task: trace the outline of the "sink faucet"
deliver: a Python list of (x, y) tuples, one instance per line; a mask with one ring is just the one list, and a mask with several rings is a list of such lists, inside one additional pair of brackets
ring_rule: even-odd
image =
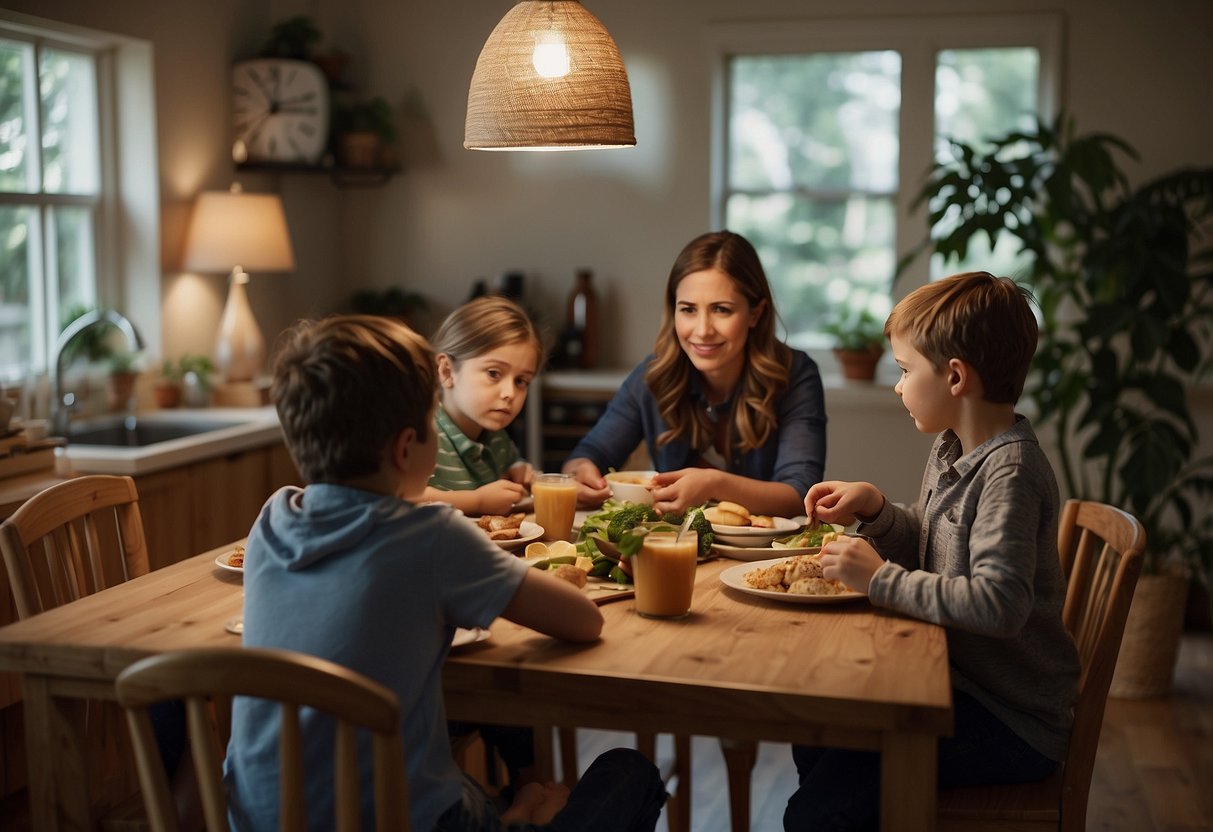
[(143, 348), (142, 338), (130, 320), (114, 310), (91, 310), (71, 322), (62, 332), (56, 342), (53, 354), (51, 384), (52, 391), (51, 412), (51, 435), (66, 436), (72, 410), (76, 404), (76, 393), (70, 392), (64, 394), (62, 390), (63, 356), (66, 346), (83, 331), (99, 325), (112, 325), (122, 332), (131, 351), (136, 352)]

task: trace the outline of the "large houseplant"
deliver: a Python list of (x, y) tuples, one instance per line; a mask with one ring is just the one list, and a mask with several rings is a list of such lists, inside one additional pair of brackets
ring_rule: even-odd
[[(1186, 594), (1186, 574), (1197, 574), (1207, 587), (1213, 568), (1213, 516), (1207, 506), (1213, 487), (1213, 457), (1196, 457), (1197, 429), (1186, 398), (1187, 389), (1208, 378), (1213, 367), (1213, 257), (1199, 227), (1213, 216), (1213, 169), (1181, 169), (1133, 188), (1117, 159), (1138, 157), (1122, 139), (1103, 133), (1075, 136), (1072, 120), (1064, 118), (990, 140), (981, 149), (953, 141), (954, 159), (936, 164), (918, 199), (929, 204), (933, 235), (923, 246), (945, 257), (964, 257), (974, 236), (1013, 236), (1032, 265), (1027, 279), (1041, 306), (1041, 338), (1025, 396), (1035, 405), (1037, 426), (1056, 443), (1062, 477), (1069, 495), (1123, 507), (1141, 520), (1148, 535), (1145, 575), (1177, 575)], [(1166, 669), (1167, 686), (1174, 661), (1173, 652)]]

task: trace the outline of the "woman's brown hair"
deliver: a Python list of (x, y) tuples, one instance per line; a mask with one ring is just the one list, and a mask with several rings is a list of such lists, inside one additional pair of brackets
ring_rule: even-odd
[(658, 447), (685, 436), (693, 448), (703, 451), (712, 444), (716, 427), (705, 408), (689, 394), (690, 380), (697, 371), (681, 347), (673, 327), (678, 283), (689, 274), (715, 269), (729, 276), (752, 310), (762, 304), (763, 312), (748, 334), (745, 349), (745, 368), (729, 419), (728, 443), (744, 452), (762, 447), (777, 428), (776, 398), (789, 386), (791, 350), (776, 337), (776, 318), (770, 286), (756, 251), (743, 236), (727, 231), (705, 233), (687, 244), (674, 262), (667, 283), (662, 321), (656, 338), (654, 356), (645, 373), (646, 382), (669, 429), (656, 438)]

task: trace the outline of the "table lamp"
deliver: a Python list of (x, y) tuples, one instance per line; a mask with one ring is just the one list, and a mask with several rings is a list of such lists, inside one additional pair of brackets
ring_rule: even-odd
[(222, 379), (227, 382), (251, 382), (260, 371), (266, 354), (265, 341), (255, 320), (246, 292), (248, 272), (278, 272), (293, 271), (295, 263), (281, 200), (276, 194), (245, 194), (237, 183), (228, 192), (210, 191), (201, 193), (197, 199), (185, 246), (184, 267), (188, 270), (207, 273), (230, 272), (230, 283), (216, 344), (216, 364)]

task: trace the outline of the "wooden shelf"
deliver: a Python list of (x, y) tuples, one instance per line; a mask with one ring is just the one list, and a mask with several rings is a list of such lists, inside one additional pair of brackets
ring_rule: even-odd
[(292, 163), (253, 162), (236, 164), (237, 172), (287, 174), (328, 174), (332, 180), (334, 185), (340, 188), (377, 187), (385, 184), (402, 170), (401, 166), (383, 167), (353, 167), (337, 165)]

